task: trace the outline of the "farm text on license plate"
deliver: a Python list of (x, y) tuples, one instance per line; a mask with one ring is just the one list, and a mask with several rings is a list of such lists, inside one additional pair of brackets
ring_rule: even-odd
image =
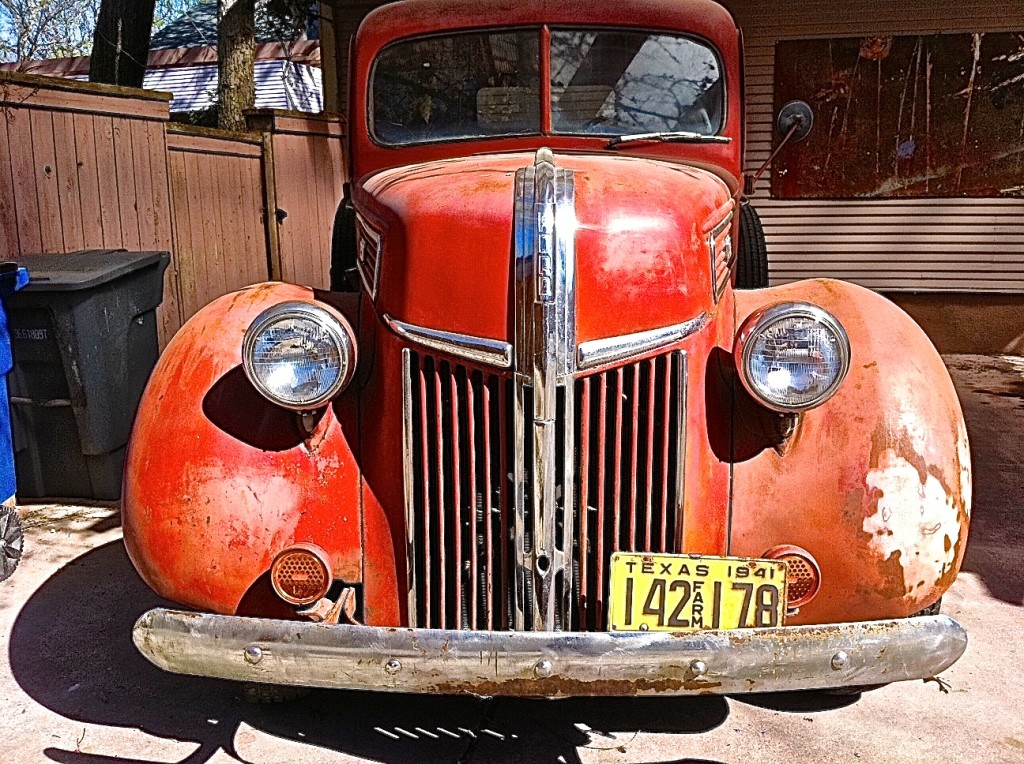
[(703, 556), (627, 553), (614, 553), (611, 560), (611, 585), (609, 609), (609, 630), (614, 631), (669, 631), (782, 626), (786, 605), (786, 565), (784, 561)]

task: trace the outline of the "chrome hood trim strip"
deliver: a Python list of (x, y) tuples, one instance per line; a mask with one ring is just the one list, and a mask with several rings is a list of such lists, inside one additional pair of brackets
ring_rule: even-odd
[[(571, 604), (559, 596), (556, 580), (562, 580), (562, 593), (573, 590), (571, 509), (574, 505), (574, 420), (572, 388), (576, 341), (575, 237), (577, 228), (574, 172), (556, 168), (551, 150), (544, 148), (537, 151), (532, 165), (519, 170), (515, 181), (514, 232), (515, 276), (515, 440), (513, 464), (517, 573), (514, 584), (514, 630), (551, 631), (572, 621)], [(560, 465), (556, 457), (560, 447), (565, 457)], [(559, 412), (559, 388), (565, 409)]]
[(511, 344), (503, 341), (421, 327), (395, 319), (386, 313), (383, 317), (386, 324), (393, 332), (404, 339), (445, 353), (461, 357), (478, 363), (505, 368), (512, 368), (513, 350)]
[(610, 364), (626, 361), (661, 350), (677, 343), (703, 329), (710, 323), (710, 317), (706, 311), (694, 318), (679, 324), (632, 334), (581, 343), (578, 348), (577, 370), (590, 370)]

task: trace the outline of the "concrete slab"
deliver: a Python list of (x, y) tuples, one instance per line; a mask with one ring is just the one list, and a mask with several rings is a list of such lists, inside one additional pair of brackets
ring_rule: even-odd
[(1024, 493), (1024, 358), (956, 356), (947, 359), (966, 408), (975, 464), (975, 515), (964, 571), (945, 600), (944, 611), (965, 624), (972, 642), (964, 658), (944, 675), (948, 694), (935, 683), (906, 683), (843, 699), (814, 693), (699, 699), (520, 701), (315, 692), (298, 703), (259, 708), (242, 703), (239, 689), (230, 683), (166, 675), (148, 664), (132, 647), (129, 630), (138, 615), (161, 602), (140, 582), (121, 545), (115, 507), (35, 507), (26, 512), (27, 554), (13, 578), (0, 585), (0, 723), (3, 762), (117, 762), (386, 762), (390, 764), (451, 761), (500, 762), (689, 762), (693, 764), (748, 764), (755, 762), (999, 763), (1024, 761), (1024, 510), (1019, 499)]

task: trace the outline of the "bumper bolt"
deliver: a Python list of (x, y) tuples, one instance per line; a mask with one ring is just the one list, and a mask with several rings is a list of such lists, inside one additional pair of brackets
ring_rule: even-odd
[(554, 669), (552, 662), (548, 660), (541, 660), (535, 665), (534, 670), (535, 675), (539, 678), (547, 678), (553, 675)]
[(244, 650), (244, 659), (249, 663), (254, 665), (259, 663), (263, 657), (263, 652), (257, 645), (249, 645)]
[(691, 674), (695, 677), (700, 677), (705, 675), (708, 670), (707, 664), (702, 660), (696, 659), (691, 662), (689, 667)]
[(402, 668), (401, 662), (397, 659), (392, 658), (387, 661), (384, 666), (385, 672), (391, 675), (397, 674)]
[(843, 651), (839, 651), (831, 658), (831, 665), (833, 669), (837, 671), (846, 668), (849, 663), (849, 657), (847, 653)]

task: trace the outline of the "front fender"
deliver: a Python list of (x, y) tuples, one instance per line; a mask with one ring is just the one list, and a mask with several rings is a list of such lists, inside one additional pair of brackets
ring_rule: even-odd
[(796, 544), (810, 551), (821, 565), (822, 589), (791, 623), (823, 623), (907, 616), (935, 602), (956, 578), (964, 553), (971, 506), (971, 469), (966, 428), (954, 387), (942, 360), (924, 332), (900, 309), (875, 293), (848, 283), (815, 279), (753, 292), (737, 292), (737, 326), (758, 308), (785, 301), (809, 301), (835, 314), (848, 332), (852, 348), (851, 371), (838, 393), (828, 403), (803, 415), (793, 437), (779, 449), (767, 448), (734, 466), (734, 498), (730, 538), (732, 554), (756, 556), (779, 544)]
[(128, 449), (123, 494), (124, 537), (130, 558), (148, 584), (160, 595), (194, 608), (224, 614), (271, 614), (283, 604), (271, 595), (266, 573), (277, 551), (297, 542), (315, 542), (327, 551), (336, 578), (352, 584), (362, 580), (360, 476), (353, 450), (357, 420), (354, 396), (345, 393), (322, 414), (310, 435), (301, 427), (298, 415), (269, 403), (250, 385), (241, 367), (241, 345), (246, 328), (261, 311), (284, 300), (314, 300), (311, 289), (285, 284), (260, 284), (217, 299), (188, 321), (168, 345), (154, 371), (141, 402)]

